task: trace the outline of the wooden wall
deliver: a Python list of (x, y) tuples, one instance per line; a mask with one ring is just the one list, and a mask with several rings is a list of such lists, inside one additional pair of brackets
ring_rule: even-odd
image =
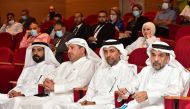
[(18, 20), (19, 17), (20, 19), (20, 14), (22, 9), (29, 9), (31, 16), (33, 16), (37, 18), (38, 20), (39, 21), (47, 15), (49, 5), (53, 5), (56, 7), (57, 11), (64, 15), (67, 18), (72, 15), (77, 11), (80, 11), (84, 13), (84, 15), (95, 14), (100, 10), (107, 10), (113, 6), (119, 6), (119, 0), (0, 0), (0, 15), (2, 18), (2, 20), (4, 20), (7, 12), (14, 12)]

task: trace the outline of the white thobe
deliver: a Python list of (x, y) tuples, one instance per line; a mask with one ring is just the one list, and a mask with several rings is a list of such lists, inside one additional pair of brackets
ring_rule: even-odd
[[(55, 65), (51, 64), (46, 64), (43, 60), (43, 62), (37, 64), (30, 67), (27, 67), (23, 68), (23, 70), (17, 81), (17, 85), (11, 90), (10, 91), (14, 90), (18, 92), (20, 92), (26, 96), (32, 96), (36, 94), (38, 94), (38, 84), (41, 84), (42, 82), (42, 75), (46, 75), (47, 74), (55, 69)], [(6, 94), (0, 94), (0, 105), (1, 103), (0, 109), (18, 109), (17, 107), (19, 104), (21, 99), (25, 98), (24, 97), (20, 97), (8, 98), (8, 95)]]
[(123, 82), (125, 82), (129, 83), (132, 79), (136, 77), (136, 66), (127, 64), (123, 61), (119, 61), (118, 64), (115, 65), (111, 67), (101, 68), (99, 68), (93, 77), (88, 88), (87, 93), (83, 98), (78, 101), (78, 102), (85, 101), (83, 100), (91, 101), (96, 103), (96, 105), (81, 106), (79, 103), (61, 104), (56, 108), (59, 109), (99, 109), (110, 109), (114, 108), (114, 91), (116, 91), (118, 86), (119, 88)]
[(57, 104), (61, 104), (67, 102), (74, 102), (73, 97), (73, 88), (82, 87), (84, 87), (88, 85), (95, 71), (96, 65), (97, 64), (93, 61), (85, 57), (83, 57), (76, 61), (77, 62), (71, 63), (70, 61), (62, 63), (53, 73), (47, 76), (49, 78), (53, 80), (55, 84), (54, 85), (54, 92), (52, 92), (51, 91), (50, 96), (41, 98), (39, 97), (34, 97), (28, 98), (24, 101), (21, 103), (23, 109), (53, 109)]
[(150, 66), (148, 66), (142, 69), (142, 71), (138, 74), (138, 78), (130, 84), (126, 84), (126, 88), (129, 92), (133, 93), (139, 91), (146, 91), (148, 96), (148, 99), (145, 101), (141, 103), (138, 103), (134, 100), (130, 102), (127, 109), (164, 109), (164, 101), (163, 97), (166, 96), (180, 96), (181, 92), (182, 84), (182, 79), (181, 72), (176, 68), (166, 65), (164, 68), (158, 71), (156, 71)]
[(0, 32), (7, 32), (11, 34), (12, 35), (16, 35), (18, 33), (23, 32), (23, 27), (21, 23), (15, 22), (14, 24), (6, 26), (8, 25), (4, 24), (3, 25), (0, 29)]
[(129, 55), (133, 50), (134, 50), (138, 48), (146, 48), (151, 44), (156, 41), (159, 41), (161, 39), (154, 37), (156, 36), (152, 36), (152, 37), (147, 39), (144, 37), (140, 37), (134, 42), (130, 45), (129, 45), (125, 48), (128, 52)]

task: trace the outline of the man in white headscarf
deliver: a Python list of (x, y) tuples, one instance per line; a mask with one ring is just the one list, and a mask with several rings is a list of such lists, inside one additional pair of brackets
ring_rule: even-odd
[(38, 94), (38, 84), (42, 84), (42, 76), (46, 75), (47, 74), (58, 66), (59, 66), (59, 63), (55, 58), (53, 53), (49, 47), (47, 43), (40, 42), (36, 42), (29, 46), (26, 51), (25, 64), (22, 72), (18, 80), (17, 81), (17, 85), (13, 89), (8, 92), (8, 94), (1, 94), (0, 97), (0, 109), (17, 109), (17, 106), (21, 99), (26, 98), (23, 96), (32, 96), (36, 94)]
[(43, 83), (45, 89), (49, 94), (51, 96), (41, 98), (39, 97), (33, 97), (29, 98), (22, 102), (21, 107), (24, 109), (53, 109), (56, 105), (57, 104), (61, 104), (69, 102), (74, 102), (73, 95), (73, 88), (79, 88), (84, 87), (88, 85), (95, 71), (98, 64), (99, 62), (100, 64), (100, 59), (97, 54), (91, 50), (88, 46), (86, 41), (84, 39), (78, 38), (74, 38), (65, 43), (68, 47), (68, 56), (70, 61), (64, 62), (54, 71), (53, 72), (46, 76), (46, 78)]
[(83, 98), (78, 101), (78, 103), (63, 104), (59, 104), (58, 109), (106, 109), (110, 109), (114, 108), (114, 91), (124, 83), (128, 83), (136, 77), (137, 69), (136, 71), (136, 66), (131, 64), (128, 64), (127, 59), (127, 52), (124, 48), (123, 44), (122, 44), (116, 40), (110, 39), (103, 43), (104, 44), (100, 50), (100, 55), (102, 59), (102, 63), (93, 77), (90, 83), (88, 88), (87, 93)]
[(151, 22), (147, 22), (143, 24), (142, 29), (142, 33), (143, 37), (140, 37), (134, 42), (130, 45), (127, 46), (126, 49), (128, 51), (128, 55), (129, 54), (134, 50), (138, 48), (146, 48), (154, 42), (157, 41), (161, 40), (158, 38), (157, 39), (155, 35), (154, 35), (156, 31), (156, 29), (155, 25)]
[(186, 71), (180, 63), (176, 60), (175, 61), (175, 56), (174, 52), (170, 46), (167, 43), (163, 42), (155, 42), (149, 46), (147, 50), (147, 53), (149, 57), (146, 62), (147, 66), (144, 68), (142, 70), (138, 75), (138, 78), (130, 84), (126, 84), (124, 89), (121, 89), (120, 94), (121, 97), (125, 97), (129, 94), (132, 94), (132, 98), (134, 98), (134, 100), (129, 102), (129, 103), (124, 105), (119, 109), (164, 109), (164, 96), (180, 96), (184, 94), (184, 89), (188, 79), (189, 79), (189, 76), (185, 78), (184, 78), (183, 74), (187, 74)]

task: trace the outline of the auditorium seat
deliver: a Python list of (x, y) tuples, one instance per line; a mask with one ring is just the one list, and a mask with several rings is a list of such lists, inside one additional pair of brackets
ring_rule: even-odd
[(26, 48), (20, 48), (16, 50), (14, 54), (13, 62), (14, 64), (19, 63), (20, 64), (24, 64), (25, 60)]
[(176, 55), (176, 59), (186, 68), (190, 68), (190, 34), (189, 36), (185, 36), (179, 39), (176, 43), (176, 45), (174, 50)]
[(70, 16), (66, 21), (65, 19), (65, 25), (67, 29), (67, 31), (71, 31), (71, 30), (74, 25), (74, 16)]
[(123, 15), (124, 26), (127, 27), (128, 20), (129, 20), (132, 15), (132, 13), (127, 13)]
[(146, 66), (146, 63), (145, 63), (148, 58), (147, 52), (147, 48), (138, 48), (136, 49), (132, 52), (131, 53), (129, 56), (128, 62), (131, 64), (133, 64), (137, 65), (137, 71), (140, 72), (143, 67)]
[(88, 88), (74, 88), (73, 91), (74, 102), (76, 102), (84, 96), (86, 95), (87, 89)]
[(12, 50), (10, 48), (4, 47), (0, 47), (0, 62), (7, 62), (11, 63), (12, 62), (13, 54)]
[(96, 15), (92, 14), (94, 15), (88, 15), (85, 19), (85, 23), (91, 26), (95, 25), (96, 23), (97, 25), (98, 15), (94, 14)]
[(25, 34), (25, 32), (20, 32), (22, 33), (19, 33), (13, 36), (13, 41), (14, 45), (13, 49), (15, 50), (19, 48), (20, 44), (20, 43), (22, 39)]
[(12, 35), (6, 32), (2, 32), (4, 33), (0, 33), (0, 47), (6, 47), (12, 49), (13, 49), (13, 42)]
[(176, 34), (175, 41), (176, 41), (185, 36), (190, 35), (190, 25), (185, 25), (187, 26), (181, 26), (178, 30)]
[(151, 12), (145, 12), (143, 15), (148, 18), (148, 21), (153, 22), (153, 21), (155, 17), (157, 12), (153, 11), (149, 11)]

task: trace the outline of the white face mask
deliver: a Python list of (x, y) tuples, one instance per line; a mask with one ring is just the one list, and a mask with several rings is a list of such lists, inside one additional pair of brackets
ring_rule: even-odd
[(112, 21), (117, 19), (117, 15), (110, 15), (110, 18)]
[(162, 9), (166, 9), (165, 10), (169, 8), (169, 4), (167, 3), (163, 3), (162, 5)]
[(14, 20), (10, 20), (9, 23), (10, 24), (14, 24)]

